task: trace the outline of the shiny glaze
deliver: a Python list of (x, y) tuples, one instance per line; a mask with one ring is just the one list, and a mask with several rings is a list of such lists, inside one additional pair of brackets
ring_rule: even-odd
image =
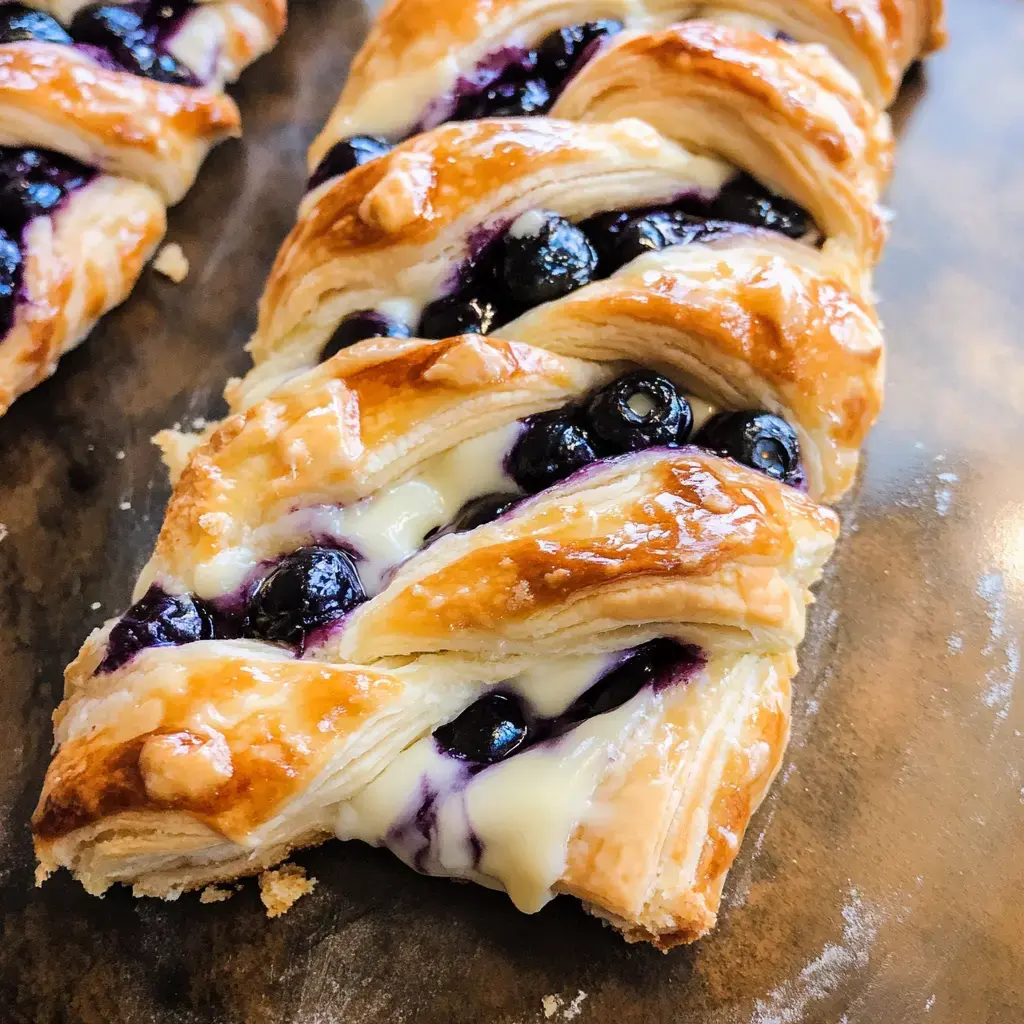
[[(62, 747), (32, 824), (36, 834), (45, 844), (110, 814), (141, 810), (186, 810), (225, 835), (240, 838), (270, 815), (285, 798), (301, 789), (328, 757), (332, 745), (354, 731), (404, 691), (403, 682), (384, 672), (290, 660), (272, 660), (256, 656), (204, 659), (201, 654), (165, 675), (166, 682), (147, 691), (134, 719), (121, 719), (117, 728), (140, 732), (121, 739), (115, 727), (70, 739)], [(156, 671), (162, 651), (141, 652), (138, 661)], [(197, 708), (210, 708), (209, 724), (197, 725)]]
[(232, 99), (211, 91), (164, 84), (102, 68), (71, 49), (56, 44), (18, 43), (0, 47), (0, 107), (24, 117), (58, 118), (80, 140), (76, 156), (86, 162), (108, 165), (110, 151), (132, 150), (164, 160), (181, 159), (184, 147), (238, 133), (239, 113)]
[[(553, 8), (536, 8), (524, 20), (519, 0), (460, 0), (437, 11), (430, 0), (393, 0), (374, 23), (364, 45), (355, 58), (344, 90), (328, 124), (310, 150), (310, 170), (337, 139), (361, 131), (375, 132), (374, 115), (392, 116), (373, 91), (377, 83), (397, 80), (403, 88), (401, 99), (408, 103), (407, 93), (423, 86), (416, 76), (427, 76), (432, 87), (409, 112), (407, 127), (416, 120), (423, 105), (453, 86), (458, 70), (438, 71), (444, 61), (451, 61), (463, 73), (485, 54), (515, 41), (520, 45), (534, 43), (554, 29), (600, 16), (621, 18), (629, 29), (655, 30), (700, 13), (700, 5), (681, 4), (678, 0), (653, 0), (637, 5), (611, 1), (599, 11), (580, 0)], [(798, 42), (822, 42), (846, 61), (875, 105), (883, 106), (891, 102), (907, 65), (920, 54), (939, 47), (945, 39), (941, 2), (933, 0), (813, 0), (797, 9), (779, 0), (733, 0), (722, 8), (751, 14), (779, 27)], [(430, 22), (431, 33), (425, 36), (419, 26)]]
[[(352, 621), (353, 639), (342, 648), (358, 655), (404, 653), (412, 650), (459, 649), (459, 633), (500, 635), (510, 627), (585, 598), (597, 602), (629, 581), (660, 578), (682, 581), (710, 577), (724, 565), (783, 566), (793, 557), (794, 523), (834, 538), (838, 531), (838, 518), (795, 490), (693, 449), (653, 450), (600, 463), (583, 471), (559, 488), (518, 506), (515, 513), (477, 531), (473, 544), (438, 548), (436, 569), (427, 558), (396, 577), (388, 591), (356, 613)], [(787, 603), (752, 611), (781, 626), (789, 612)], [(588, 503), (573, 488), (584, 492), (591, 481), (596, 493)], [(666, 594), (664, 601), (685, 615), (679, 601)], [(610, 498), (601, 488), (619, 482)], [(655, 614), (644, 604), (644, 615)]]
[[(187, 582), (196, 565), (244, 539), (249, 529), (296, 505), (359, 500), (422, 458), (472, 434), (542, 408), (556, 406), (604, 375), (604, 370), (512, 342), (485, 340), (471, 336), (434, 342), (384, 340), (366, 342), (345, 351), (242, 415), (232, 417), (194, 454), (171, 499), (153, 560), (161, 573)], [(385, 462), (380, 456), (414, 430), (420, 440), (399, 464)], [(519, 404), (507, 406), (502, 396), (519, 396)]]
[[(607, 194), (613, 185), (624, 191), (629, 176), (629, 200), (646, 206), (694, 189), (692, 169), (724, 181), (729, 172), (708, 159), (692, 157), (635, 120), (613, 125), (583, 126), (548, 120), (527, 118), (450, 124), (401, 144), (385, 156), (357, 168), (311, 195), (278, 255), (260, 303), (260, 323), (252, 345), (257, 363), (272, 354), (281, 337), (310, 311), (327, 288), (379, 289), (384, 262), (392, 279), (423, 259), (423, 248), (452, 232), (453, 224), (460, 225), (465, 239), (482, 225), (509, 218), (532, 207), (521, 193), (561, 174), (592, 186), (593, 194), (579, 198), (582, 217), (617, 205), (598, 194), (596, 181)], [(456, 268), (449, 266), (442, 269), (442, 277)]]

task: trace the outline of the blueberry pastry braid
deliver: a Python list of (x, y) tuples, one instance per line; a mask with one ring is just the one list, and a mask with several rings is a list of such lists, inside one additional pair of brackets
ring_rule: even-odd
[[(263, 869), (296, 847), (334, 835), (384, 843), (417, 868), (503, 886), (522, 909), (536, 909), (556, 892), (571, 892), (630, 936), (668, 946), (697, 937), (713, 923), (724, 877), (743, 829), (778, 766), (788, 731), (789, 685), (812, 586), (832, 548), (838, 520), (804, 494), (797, 436), (778, 415), (727, 414), (697, 395), (667, 356), (656, 373), (637, 355), (614, 350), (586, 359), (499, 337), (467, 335), (444, 340), (371, 339), (352, 345), (228, 418), (190, 452), (131, 609), (93, 634), (66, 675), (66, 698), (56, 715), (58, 747), (33, 824), (42, 874), (66, 865), (95, 893), (118, 881), (161, 896)], [(733, 461), (713, 453), (719, 443), (752, 427), (761, 439)]]
[(126, 297), (165, 229), (165, 210), (184, 196), (210, 146), (239, 132), (239, 110), (220, 88), (271, 46), (283, 27), (284, 1), (143, 3), (119, 6), (54, 0), (47, 4), (0, 4), (0, 413), (19, 395), (52, 374), (58, 357), (81, 341), (101, 315)]
[[(175, 486), (158, 540), (125, 613), (92, 633), (66, 673), (65, 699), (55, 715), (57, 746), (32, 823), (41, 879), (65, 866), (96, 894), (119, 882), (162, 898), (267, 869), (294, 849), (335, 836), (385, 846), (413, 868), (502, 889), (526, 912), (565, 892), (631, 939), (666, 948), (701, 937), (715, 924), (723, 884), (749, 821), (778, 769), (789, 733), (790, 688), (810, 600), (839, 530), (832, 503), (852, 486), (862, 443), (880, 408), (885, 356), (869, 283), (885, 234), (878, 204), (892, 153), (885, 104), (908, 62), (940, 40), (940, 9), (927, 3), (737, 3), (567, 10), (537, 3), (457, 6), (398, 0), (384, 12), (312, 157), (310, 190), (268, 279), (251, 348), (254, 369), (228, 385), (229, 415), (202, 434), (160, 436)], [(514, 93), (517, 110), (488, 106)]]

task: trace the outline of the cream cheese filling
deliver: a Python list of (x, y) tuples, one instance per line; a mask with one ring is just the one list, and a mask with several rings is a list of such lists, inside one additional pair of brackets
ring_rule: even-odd
[[(535, 912), (553, 897), (555, 884), (565, 871), (569, 841), (578, 824), (591, 812), (594, 793), (609, 765), (621, 756), (625, 743), (644, 745), (652, 732), (662, 707), (662, 696), (647, 686), (622, 706), (583, 722), (561, 737), (540, 743), (473, 774), (466, 762), (443, 752), (431, 735), (423, 738), (396, 758), (381, 775), (338, 809), (334, 830), (341, 839), (357, 838), (389, 849), (411, 866), (428, 874), (466, 878), (507, 892), (520, 911)], [(542, 715), (558, 715), (602, 676), (616, 656), (574, 655), (546, 660), (503, 685), (531, 701)]]

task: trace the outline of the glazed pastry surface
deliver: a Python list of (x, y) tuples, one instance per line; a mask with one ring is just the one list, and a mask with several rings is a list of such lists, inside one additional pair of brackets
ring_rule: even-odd
[[(284, 26), (284, 0), (130, 5), (121, 19), (111, 23), (102, 5), (57, 1), (0, 5), (0, 187), (5, 195), (0, 216), (0, 414), (18, 396), (53, 373), (60, 356), (80, 342), (102, 314), (125, 299), (164, 233), (166, 207), (179, 201), (192, 184), (209, 148), (240, 132), (239, 111), (222, 86), (273, 45)], [(46, 194), (69, 160), (79, 165), (73, 185), (55, 196)]]
[[(929, 0), (718, 4), (393, 1), (370, 32), (332, 117), (310, 151), (311, 185), (263, 291), (249, 374), (228, 384), (229, 415), (200, 434), (158, 435), (174, 485), (164, 524), (125, 613), (92, 633), (65, 674), (65, 699), (55, 714), (57, 747), (32, 824), (41, 879), (65, 866), (94, 894), (120, 882), (161, 898), (269, 869), (297, 848), (338, 836), (386, 847), (414, 869), (502, 889), (526, 913), (568, 893), (626, 937), (665, 949), (698, 939), (714, 926), (728, 870), (786, 751), (792, 685), (809, 602), (840, 531), (833, 504), (853, 487), (863, 443), (881, 408), (885, 352), (870, 281), (886, 235), (880, 197), (891, 170), (892, 139), (885, 109), (909, 64), (942, 42), (942, 6)], [(167, 181), (146, 184), (158, 205)]]

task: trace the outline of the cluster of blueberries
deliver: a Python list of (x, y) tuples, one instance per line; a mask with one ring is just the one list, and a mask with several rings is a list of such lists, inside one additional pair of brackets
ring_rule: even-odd
[(44, 150), (0, 147), (0, 338), (12, 327), (23, 271), (22, 234), (27, 223), (34, 218), (52, 212), (68, 193), (88, 182), (93, 171), (65, 155)]
[[(508, 456), (505, 466), (520, 491), (486, 494), (465, 504), (449, 525), (426, 536), (425, 543), (442, 534), (472, 530), (497, 518), (528, 495), (537, 493), (600, 459), (651, 448), (691, 444), (731, 457), (778, 480), (798, 485), (801, 477), (799, 445), (794, 431), (783, 419), (763, 411), (725, 412), (712, 417), (694, 433), (693, 414), (687, 399), (661, 374), (640, 370), (623, 375), (578, 402), (525, 419), (522, 432)], [(113, 626), (100, 672), (114, 670), (143, 648), (241, 636), (292, 645), (301, 652), (310, 633), (338, 620), (367, 599), (354, 558), (346, 551), (320, 544), (299, 549), (283, 557), (249, 590), (240, 612), (228, 613), (189, 594), (170, 595), (155, 586)]]
[(102, 64), (164, 83), (194, 86), (200, 84), (192, 71), (164, 50), (164, 41), (176, 31), (184, 15), (193, 5), (191, 0), (142, 0), (125, 5), (93, 4), (80, 9), (66, 28), (51, 15), (20, 3), (3, 3), (0, 7), (0, 44), (29, 41), (86, 46)]
[[(488, 334), (542, 303), (557, 300), (596, 280), (600, 280), (641, 255), (678, 245), (714, 238), (744, 225), (774, 231), (796, 239), (807, 237), (814, 229), (811, 219), (796, 203), (773, 194), (746, 174), (736, 176), (710, 203), (692, 195), (657, 209), (603, 212), (577, 225), (553, 211), (529, 211), (472, 256), (461, 266), (457, 291), (427, 304), (415, 329), (420, 338), (444, 338), (466, 333)], [(359, 341), (377, 337), (409, 337), (412, 327), (373, 310), (360, 310), (345, 316), (321, 351), (321, 362)]]
[(629, 651), (621, 661), (582, 694), (560, 715), (550, 718), (541, 717), (518, 693), (495, 689), (479, 698), (454, 719), (434, 731), (433, 736), (440, 750), (449, 755), (467, 762), (476, 770), (503, 760), (534, 745), (563, 735), (581, 723), (622, 706), (647, 686), (655, 688), (682, 681), (705, 661), (699, 649), (668, 638), (660, 638), (643, 644)]

